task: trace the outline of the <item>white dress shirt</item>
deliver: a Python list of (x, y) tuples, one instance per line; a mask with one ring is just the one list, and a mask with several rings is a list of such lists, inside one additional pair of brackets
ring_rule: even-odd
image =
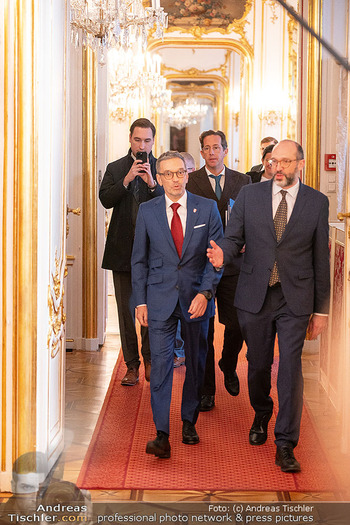
[(287, 209), (287, 223), (291, 216), (295, 203), (299, 189), (300, 185), (299, 179), (297, 184), (287, 189), (283, 188), (279, 186), (274, 182), (272, 188), (272, 206), (273, 218), (275, 216), (278, 206), (282, 199), (282, 195), (279, 191), (284, 190), (288, 193), (286, 195)]
[[(177, 201), (176, 202), (181, 205), (180, 206), (177, 211), (181, 221), (183, 231), (183, 235), (185, 236), (187, 216), (187, 191), (185, 191), (184, 195)], [(175, 202), (171, 201), (165, 194), (166, 211), (169, 227), (171, 230), (171, 223), (173, 216), (173, 210), (170, 206)]]
[[(212, 187), (214, 192), (215, 192), (215, 188), (216, 182), (210, 175), (214, 175), (215, 177), (218, 176), (210, 172), (210, 171), (205, 165), (205, 169), (209, 179), (209, 181)], [(225, 181), (225, 166), (224, 164), (222, 171), (217, 175), (222, 175), (220, 180), (220, 184), (221, 190), (223, 190)]]

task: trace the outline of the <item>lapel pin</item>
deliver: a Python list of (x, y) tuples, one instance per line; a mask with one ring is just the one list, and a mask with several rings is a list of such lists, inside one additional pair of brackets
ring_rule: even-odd
[(193, 212), (196, 213), (197, 211), (196, 207), (195, 209), (194, 207)]

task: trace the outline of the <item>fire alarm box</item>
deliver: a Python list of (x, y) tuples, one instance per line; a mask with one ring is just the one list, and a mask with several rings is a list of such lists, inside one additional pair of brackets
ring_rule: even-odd
[(336, 171), (336, 154), (325, 154), (325, 170), (328, 171)]

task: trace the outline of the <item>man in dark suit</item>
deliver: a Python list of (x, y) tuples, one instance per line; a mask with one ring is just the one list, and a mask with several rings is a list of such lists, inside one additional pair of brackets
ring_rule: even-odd
[(263, 171), (257, 171), (253, 171), (246, 173), (251, 177), (252, 183), (265, 182), (272, 179), (274, 172), (273, 168), (270, 164), (271, 154), (275, 145), (271, 144), (264, 149), (261, 160), (262, 160)]
[(170, 458), (169, 427), (169, 417), (173, 372), (173, 352), (177, 326), (180, 319), (185, 348), (186, 372), (182, 396), (181, 417), (183, 422), (182, 441), (186, 444), (197, 444), (199, 439), (195, 426), (198, 415), (207, 349), (207, 338), (209, 318), (214, 314), (214, 296), (221, 274), (216, 272), (205, 256), (211, 235), (220, 240), (223, 234), (219, 212), (214, 201), (193, 195), (185, 190), (188, 176), (184, 159), (179, 152), (162, 153), (157, 162), (157, 181), (164, 189), (165, 195), (141, 205), (137, 220), (132, 258), (132, 274), (133, 296), (136, 307), (136, 315), (142, 326), (149, 326), (149, 336), (152, 355), (151, 387), (151, 402), (157, 437), (147, 444), (146, 452), (162, 458)]
[[(265, 169), (263, 163), (260, 163), (262, 164), (252, 166), (250, 170), (247, 174), (250, 175), (253, 183), (258, 182), (260, 182), (261, 176)], [(265, 148), (270, 145), (275, 145), (279, 142), (275, 138), (268, 136), (270, 137), (265, 137), (261, 140), (260, 145), (260, 151), (262, 157)]]
[(213, 241), (207, 255), (216, 268), (226, 263), (245, 245), (245, 253), (238, 283), (235, 301), (241, 326), (248, 348), (248, 383), (251, 404), (255, 411), (255, 418), (249, 434), (250, 445), (262, 445), (267, 440), (267, 431), (273, 408), (273, 402), (270, 396), (271, 378), (275, 338), (278, 333), (279, 361), (277, 385), (279, 408), (275, 426), (276, 464), (285, 472), (298, 472), (301, 468), (292, 451), (298, 443), (303, 400), (303, 383), (301, 357), (305, 335), (308, 327), (313, 339), (326, 327), (329, 303), (330, 279), (328, 237), (328, 200), (325, 195), (301, 183), (299, 175), (305, 164), (303, 150), (299, 144), (290, 140), (284, 140), (274, 147), (270, 161), (276, 172), (271, 181), (243, 188), (233, 207), (225, 238), (220, 244), (221, 248)]
[[(217, 203), (224, 229), (227, 221), (228, 209), (237, 196), (243, 186), (250, 183), (250, 178), (246, 175), (225, 167), (224, 160), (228, 150), (225, 134), (221, 131), (208, 130), (202, 133), (199, 139), (201, 146), (201, 154), (205, 162), (205, 166), (189, 175), (189, 180), (187, 186), (188, 191), (200, 196), (212, 199)], [(225, 386), (230, 395), (236, 396), (239, 392), (239, 381), (236, 371), (238, 356), (242, 346), (243, 340), (234, 305), (234, 298), (240, 267), (242, 254), (239, 254), (232, 263), (226, 267), (222, 278), (217, 288), (216, 296), (220, 323), (225, 324), (225, 329), (222, 356), (219, 362), (219, 366), (224, 374)], [(214, 316), (210, 320), (208, 339), (208, 351), (204, 383), (200, 408), (201, 411), (208, 411), (214, 408), (215, 402), (215, 371), (214, 348), (213, 342), (214, 338)]]
[[(102, 267), (113, 271), (113, 276), (118, 313), (122, 349), (127, 371), (121, 382), (123, 386), (133, 386), (138, 382), (140, 361), (139, 357), (138, 344), (134, 318), (131, 312), (129, 303), (131, 294), (131, 257), (137, 213), (140, 203), (147, 201), (152, 198), (163, 193), (162, 188), (155, 182), (156, 161), (151, 151), (154, 143), (155, 127), (148, 119), (142, 118), (133, 122), (130, 128), (129, 142), (131, 146), (127, 155), (118, 160), (108, 164), (99, 192), (100, 201), (105, 208), (114, 208), (109, 226)], [(141, 331), (142, 345), (141, 351), (145, 366), (145, 377), (149, 382), (150, 374), (151, 360), (147, 328), (143, 327)], [(147, 155), (147, 161), (137, 160), (136, 156), (140, 151)]]

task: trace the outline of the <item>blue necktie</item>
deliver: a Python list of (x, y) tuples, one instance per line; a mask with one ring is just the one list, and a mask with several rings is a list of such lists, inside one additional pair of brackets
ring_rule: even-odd
[(222, 190), (220, 184), (220, 180), (222, 176), (222, 174), (216, 176), (214, 175), (209, 175), (209, 177), (214, 179), (215, 181), (215, 193), (218, 200), (220, 200), (222, 192)]

